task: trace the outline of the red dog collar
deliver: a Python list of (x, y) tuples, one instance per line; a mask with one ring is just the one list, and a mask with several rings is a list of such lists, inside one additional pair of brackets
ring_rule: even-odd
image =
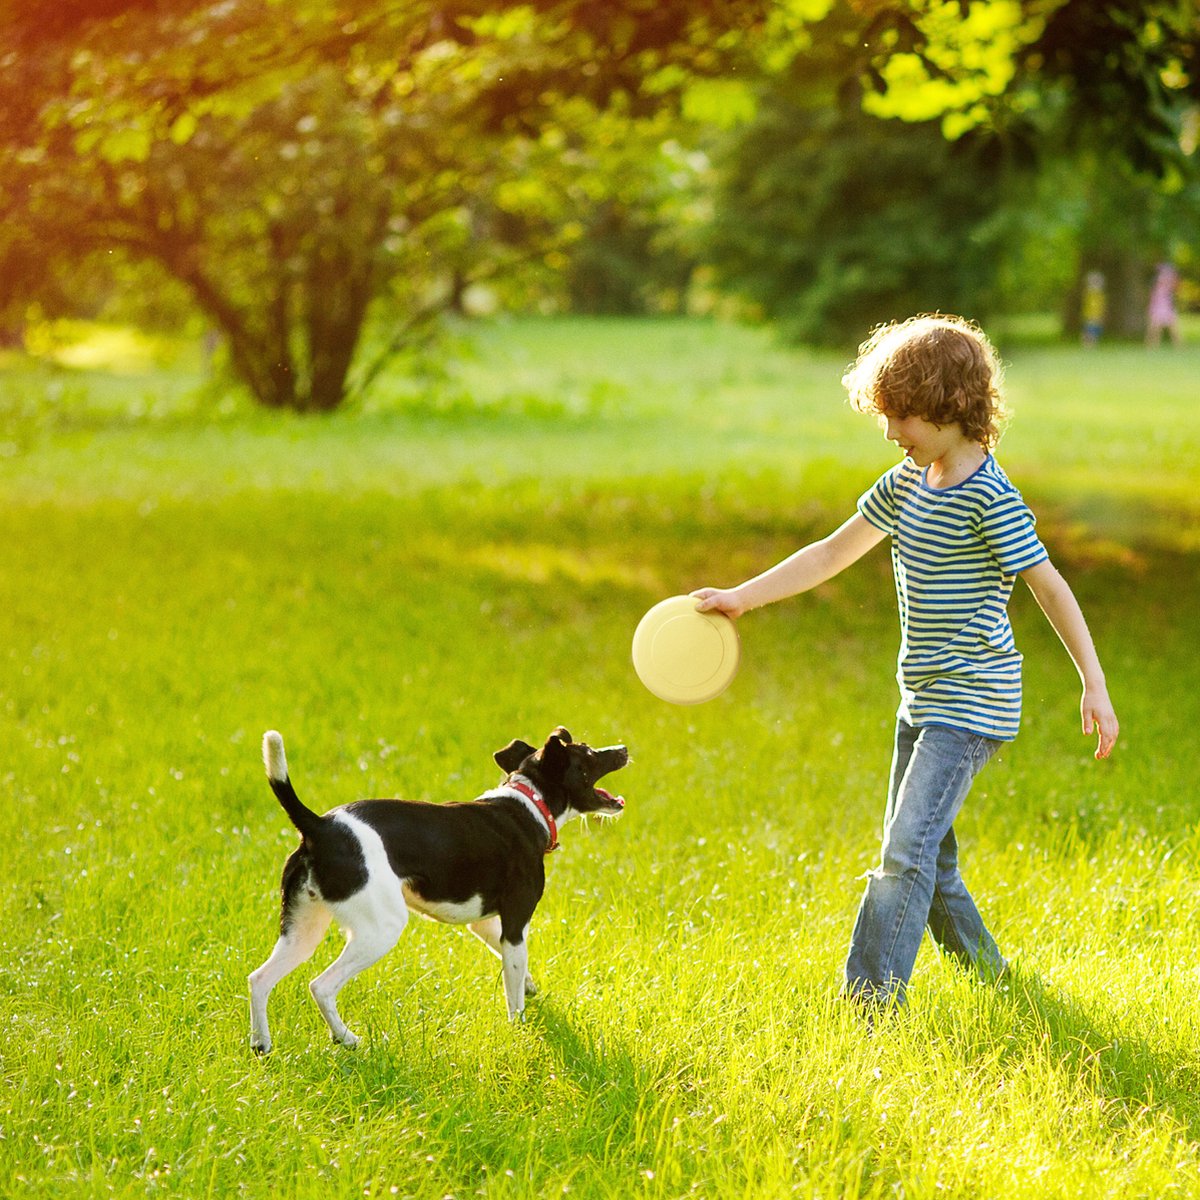
[(548, 854), (559, 847), (557, 836), (557, 827), (554, 817), (543, 799), (527, 781), (511, 778), (506, 781), (506, 786), (518, 792), (532, 802), (547, 824), (550, 842), (544, 853)]

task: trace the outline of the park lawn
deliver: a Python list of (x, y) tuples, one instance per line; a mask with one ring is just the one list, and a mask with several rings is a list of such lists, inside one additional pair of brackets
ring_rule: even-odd
[[(883, 550), (811, 595), (743, 619), (744, 669), (724, 697), (696, 709), (663, 706), (636, 683), (627, 652), (636, 620), (657, 598), (705, 583), (730, 583), (840, 522), (893, 454), (868, 420), (847, 410), (836, 382), (847, 356), (781, 350), (761, 332), (695, 322), (545, 321), (481, 327), (461, 368), (424, 388), (393, 378), (361, 409), (317, 420), (251, 412), (204, 378), (192, 360), (66, 370), (10, 359), (0, 377), (0, 492), (3, 763), (0, 983), (0, 1192), (7, 1196), (582, 1197), (1154, 1197), (1200, 1193), (1200, 953), (1194, 753), (1200, 704), (1191, 609), (1200, 579), (1200, 440), (1192, 410), (1200, 354), (1012, 346), (1008, 379), (1016, 416), (1001, 453), (1090, 617), (1125, 730), (1112, 762), (1096, 764), (1078, 730), (1078, 689), (1067, 656), (1021, 589), (1012, 609), (1027, 663), (1025, 728), (981, 777), (959, 826), (966, 876), (1018, 974), (1006, 991), (982, 990), (923, 947), (907, 1012), (871, 1037), (833, 998), (864, 871), (875, 859), (894, 702), (895, 605)], [(491, 752), (516, 735), (533, 741), (561, 722), (595, 744), (626, 740), (635, 760), (619, 779), (629, 807), (619, 822), (566, 827), (531, 934), (531, 964), (543, 991), (520, 1027), (507, 1024), (497, 963), (464, 931), (413, 921), (395, 952), (344, 991), (340, 1008), (365, 1043), (353, 1052), (332, 1048), (304, 984), (338, 952), (336, 935), (272, 997), (273, 1055), (250, 1056), (244, 979), (274, 942), (278, 872), (296, 837), (264, 784), (258, 743), (265, 728), (283, 731), (298, 792), (318, 810), (367, 794), (463, 800), (495, 784)]]

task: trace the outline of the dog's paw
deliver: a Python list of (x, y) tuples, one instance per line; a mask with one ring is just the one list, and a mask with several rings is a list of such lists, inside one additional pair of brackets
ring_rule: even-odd
[(360, 1043), (360, 1038), (347, 1028), (341, 1036), (334, 1036), (334, 1043), (349, 1049), (355, 1049)]
[(269, 1039), (262, 1039), (252, 1038), (249, 1043), (251, 1051), (257, 1056), (264, 1056), (270, 1053), (272, 1045)]
[(532, 977), (527, 976), (524, 985), (524, 993), (526, 997), (535, 997), (539, 994), (539, 990)]

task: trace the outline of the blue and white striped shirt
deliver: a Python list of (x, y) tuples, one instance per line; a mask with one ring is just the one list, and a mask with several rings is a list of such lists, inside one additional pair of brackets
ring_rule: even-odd
[(858, 500), (858, 510), (871, 524), (890, 535), (901, 630), (897, 677), (900, 689), (899, 717), (914, 726), (947, 725), (1005, 742), (1017, 736), (1021, 704), (1021, 655), (1016, 649), (1007, 610), (1016, 575), (1049, 557), (1035, 532), (1033, 515), (991, 454), (974, 474), (951, 488), (935, 489), (926, 482), (926, 472), (907, 458), (886, 473)]

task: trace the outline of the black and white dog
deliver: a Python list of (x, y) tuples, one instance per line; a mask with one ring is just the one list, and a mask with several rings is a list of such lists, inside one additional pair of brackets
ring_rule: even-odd
[(625, 802), (596, 785), (600, 779), (628, 763), (628, 750), (620, 745), (597, 750), (573, 741), (567, 729), (558, 727), (539, 749), (516, 739), (493, 756), (507, 776), (501, 785), (469, 802), (441, 804), (393, 800), (361, 800), (318, 815), (302, 804), (291, 784), (281, 735), (274, 731), (264, 734), (263, 753), (270, 786), (303, 840), (283, 867), (280, 936), (268, 960), (249, 976), (251, 1003), (251, 1049), (264, 1054), (272, 1048), (266, 1009), (273, 986), (312, 955), (334, 918), (346, 933), (347, 945), (334, 963), (310, 983), (310, 991), (336, 1042), (351, 1047), (359, 1042), (337, 1013), (336, 998), (342, 986), (393, 948), (412, 910), (447, 923), (465, 924), (500, 958), (509, 1017), (517, 1018), (536, 989), (527, 969), (526, 931), (545, 886), (544, 856), (557, 846), (557, 826), (577, 815), (616, 816)]

